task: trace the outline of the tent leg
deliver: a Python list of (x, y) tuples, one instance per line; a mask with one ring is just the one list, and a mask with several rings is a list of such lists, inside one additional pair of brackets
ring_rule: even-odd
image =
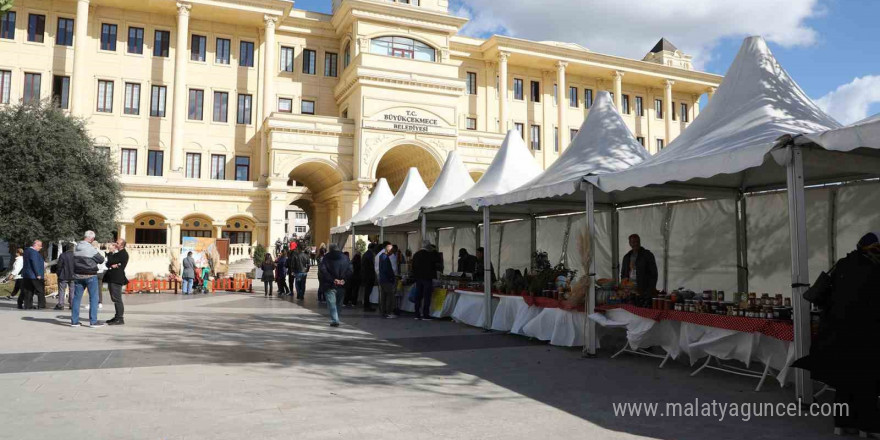
[(619, 284), (620, 280), (620, 271), (619, 240), (619, 211), (616, 206), (615, 206), (612, 212), (611, 219), (611, 255), (613, 279), (615, 280), (615, 284)]
[(828, 234), (828, 267), (832, 267), (837, 260), (837, 249), (836, 242), (837, 236), (836, 232), (837, 220), (837, 204), (838, 188), (832, 188), (829, 192), (829, 211)]
[(354, 255), (354, 252), (356, 248), (356, 237), (355, 228), (352, 224), (351, 229), (351, 243), (352, 241), (351, 248), (351, 255)]
[(490, 211), (489, 207), (483, 207), (483, 223), (484, 227), (483, 242), (484, 254), (483, 252), (484, 264), (484, 284), (485, 306), (485, 328), (487, 331), (491, 329), (492, 313), (491, 307), (492, 301), (491, 291), (492, 287), (491, 278), (491, 259), (490, 218)]
[(533, 214), (530, 218), (530, 268), (533, 272), (535, 269), (535, 255), (537, 251), (537, 218)]
[(747, 293), (749, 289), (748, 281), (749, 277), (748, 258), (747, 224), (746, 199), (744, 194), (740, 192), (737, 197), (736, 202), (735, 216), (736, 224), (737, 268), (737, 288), (739, 292)]
[(384, 227), (382, 227), (380, 226), (379, 238), (379, 242), (382, 243), (384, 243), (385, 239), (384, 232)]
[[(420, 246), (422, 246), (427, 239), (428, 241), (427, 232), (427, 222), (426, 213), (422, 211), (421, 216), (421, 229), (420, 227), (421, 241)], [(438, 243), (432, 243), (436, 245)]]
[[(810, 304), (803, 298), (803, 294), (809, 286), (807, 229), (806, 224), (804, 179), (803, 160), (801, 148), (792, 146), (790, 150), (790, 158), (787, 167), (787, 194), (788, 198), (791, 241), (791, 261), (792, 301), (794, 308), (794, 330), (795, 358), (800, 359), (809, 353), (811, 339), (810, 324)], [(803, 369), (795, 369), (796, 398), (803, 403), (812, 403), (812, 384), (809, 373)]]
[(666, 209), (663, 228), (663, 240), (664, 244), (663, 253), (663, 291), (668, 292), (670, 291), (668, 286), (669, 280), (669, 252), (671, 228), (672, 214), (673, 206), (670, 204), (665, 204)]
[(598, 344), (595, 321), (587, 319), (587, 316), (595, 311), (596, 303), (595, 287), (596, 277), (596, 267), (595, 244), (594, 242), (596, 235), (594, 208), (594, 187), (588, 184), (585, 188), (585, 205), (587, 229), (590, 239), (589, 253), (590, 257), (587, 276), (589, 277), (590, 281), (587, 294), (584, 317), (585, 321), (584, 332), (585, 330), (583, 355), (586, 357), (594, 357), (596, 354), (596, 349)]

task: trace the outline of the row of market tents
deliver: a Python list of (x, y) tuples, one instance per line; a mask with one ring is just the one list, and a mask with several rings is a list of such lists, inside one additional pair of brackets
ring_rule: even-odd
[[(747, 37), (709, 105), (678, 138), (653, 157), (637, 142), (614, 107), (607, 92), (600, 93), (573, 142), (552, 165), (542, 172), (517, 131), (509, 132), (484, 176), (475, 184), (455, 151), (450, 153), (441, 174), (430, 191), (413, 167), (395, 196), (383, 178), (378, 181), (370, 199), (350, 221), (332, 231), (338, 238), (350, 235), (408, 233), (416, 230), (426, 239), (430, 230), (458, 228), (450, 237), (483, 246), (501, 271), (506, 253), (530, 256), (538, 244), (536, 223), (552, 224), (558, 232), (547, 232), (562, 249), (545, 249), (565, 260), (573, 224), (590, 230), (594, 258), (584, 274), (592, 276), (617, 273), (619, 237), (638, 230), (657, 231), (642, 240), (663, 249), (663, 281), (669, 289), (669, 278), (676, 276), (670, 262), (716, 274), (702, 279), (717, 283), (720, 278), (736, 279), (736, 291), (749, 291), (750, 253), (764, 264), (789, 268), (794, 310), (796, 358), (806, 355), (810, 344), (809, 304), (801, 298), (813, 274), (853, 248), (857, 237), (880, 226), (878, 187), (869, 185), (880, 176), (880, 115), (843, 127), (814, 103), (778, 63), (761, 37)], [(508, 221), (528, 221), (530, 234), (516, 233), (510, 242), (500, 238)], [(809, 400), (811, 383), (806, 372), (797, 369), (796, 396)], [(733, 274), (705, 266), (705, 261), (723, 261), (725, 251), (735, 261)], [(823, 246), (818, 258), (808, 252), (808, 238), (822, 237)], [(585, 352), (596, 354), (595, 328), (589, 326)], [(556, 216), (581, 212), (583, 220), (562, 219)], [(839, 220), (843, 215), (855, 218), (842, 229)], [(491, 301), (491, 286), (486, 283), (486, 302)], [(593, 310), (595, 295), (591, 295), (587, 310)]]

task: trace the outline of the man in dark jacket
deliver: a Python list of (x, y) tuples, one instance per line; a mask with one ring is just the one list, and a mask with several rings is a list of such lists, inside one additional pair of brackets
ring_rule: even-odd
[(289, 258), (288, 262), (291, 275), (295, 278), (294, 285), (298, 300), (303, 300), (304, 298), (306, 287), (306, 281), (310, 266), (310, 260), (308, 255), (302, 250), (302, 246), (298, 246), (294, 251), (293, 255)]
[(120, 237), (116, 242), (116, 252), (109, 257), (106, 264), (108, 269), (103, 278), (104, 282), (108, 283), (111, 298), (115, 307), (115, 316), (111, 320), (107, 321), (107, 325), (124, 325), (124, 308), (122, 296), (123, 287), (128, 284), (128, 280), (126, 276), (125, 271), (129, 258), (126, 248), (126, 241)]
[(364, 311), (369, 312), (375, 311), (371, 304), (370, 299), (373, 287), (377, 285), (377, 277), (374, 267), (374, 263), (376, 255), (376, 243), (370, 243), (362, 258), (361, 265), (361, 286), (364, 293)]
[(386, 242), (384, 248), (377, 254), (377, 274), (380, 291), (379, 311), (387, 319), (392, 319), (397, 317), (394, 313), (396, 300), (395, 289), (397, 281), (397, 277), (392, 264), (391, 253), (393, 246), (391, 243)]
[(459, 251), (459, 257), (457, 267), (457, 272), (464, 273), (469, 273), (473, 274), (475, 270), (477, 259), (475, 256), (469, 254), (465, 248), (461, 248)]
[(438, 261), (440, 254), (436, 252), (430, 242), (425, 241), (422, 248), (411, 259), (413, 277), (415, 281), (417, 291), (415, 307), (416, 320), (431, 320), (430, 310), (433, 290), (433, 281), (437, 276)]
[(80, 327), (79, 314), (82, 297), (86, 288), (89, 292), (89, 315), (91, 328), (103, 327), (105, 323), (98, 321), (100, 287), (97, 276), (98, 265), (104, 262), (104, 258), (93, 245), (96, 234), (92, 231), (86, 231), (83, 240), (77, 244), (74, 253), (75, 288), (71, 311), (71, 327)]
[(639, 235), (633, 234), (629, 236), (629, 242), (631, 249), (623, 258), (620, 276), (621, 280), (627, 280), (634, 283), (642, 301), (646, 300), (654, 294), (658, 280), (658, 271), (654, 254), (641, 246)]
[(42, 248), (42, 242), (39, 240), (35, 240), (30, 248), (25, 249), (23, 256), (23, 267), (21, 274), (23, 279), (21, 293), (18, 299), (18, 309), (33, 309), (33, 296), (35, 293), (38, 297), (38, 303), (37, 308), (42, 309), (46, 307), (45, 296), (45, 262), (40, 252)]
[(75, 276), (74, 267), (74, 254), (72, 244), (66, 243), (63, 248), (63, 252), (59, 257), (57, 263), (56, 270), (58, 278), (58, 291), (57, 304), (54, 310), (63, 310), (66, 303), (69, 308), (73, 297), (74, 281)]
[[(485, 277), (485, 253), (484, 248), (480, 247), (476, 251), (476, 260), (474, 272), (473, 277), (475, 281), (483, 282)], [(496, 274), (494, 270), (494, 265), (490, 262), (490, 281), (493, 285), (497, 280)]]
[(352, 273), (352, 269), (350, 261), (338, 248), (337, 244), (331, 244), (328, 252), (322, 260), (319, 266), (319, 281), (322, 285), (330, 313), (332, 327), (339, 327), (338, 308), (341, 306), (344, 295), (344, 287), (346, 283), (351, 277)]

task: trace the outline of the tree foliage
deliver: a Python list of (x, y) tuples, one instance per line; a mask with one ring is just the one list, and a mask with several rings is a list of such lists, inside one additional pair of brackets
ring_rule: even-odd
[(0, 237), (15, 245), (25, 245), (36, 238), (51, 242), (78, 238), (86, 230), (94, 230), (100, 240), (109, 239), (116, 228), (116, 219), (122, 203), (121, 187), (116, 178), (116, 169), (109, 155), (97, 149), (89, 136), (83, 120), (69, 116), (49, 103), (34, 103), (10, 106), (0, 110), (0, 163), (3, 167), (0, 178)]
[(13, 1), (15, 0), (0, 0), (0, 16), (2, 16), (6, 11), (10, 10), (13, 6)]

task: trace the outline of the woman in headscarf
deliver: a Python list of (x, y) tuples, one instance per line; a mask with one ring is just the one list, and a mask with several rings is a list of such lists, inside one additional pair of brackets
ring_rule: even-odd
[(880, 389), (880, 365), (876, 364), (877, 354), (880, 349), (880, 263), (880, 232), (868, 233), (859, 241), (856, 249), (837, 262), (829, 274), (831, 278), (830, 289), (813, 300), (822, 312), (818, 336), (813, 342), (809, 355), (797, 361), (793, 366), (811, 371), (812, 377), (836, 389), (836, 403), (847, 403), (848, 415), (835, 415), (835, 433), (839, 435), (857, 431), (864, 437), (880, 438), (880, 411), (878, 407), (878, 393)]

